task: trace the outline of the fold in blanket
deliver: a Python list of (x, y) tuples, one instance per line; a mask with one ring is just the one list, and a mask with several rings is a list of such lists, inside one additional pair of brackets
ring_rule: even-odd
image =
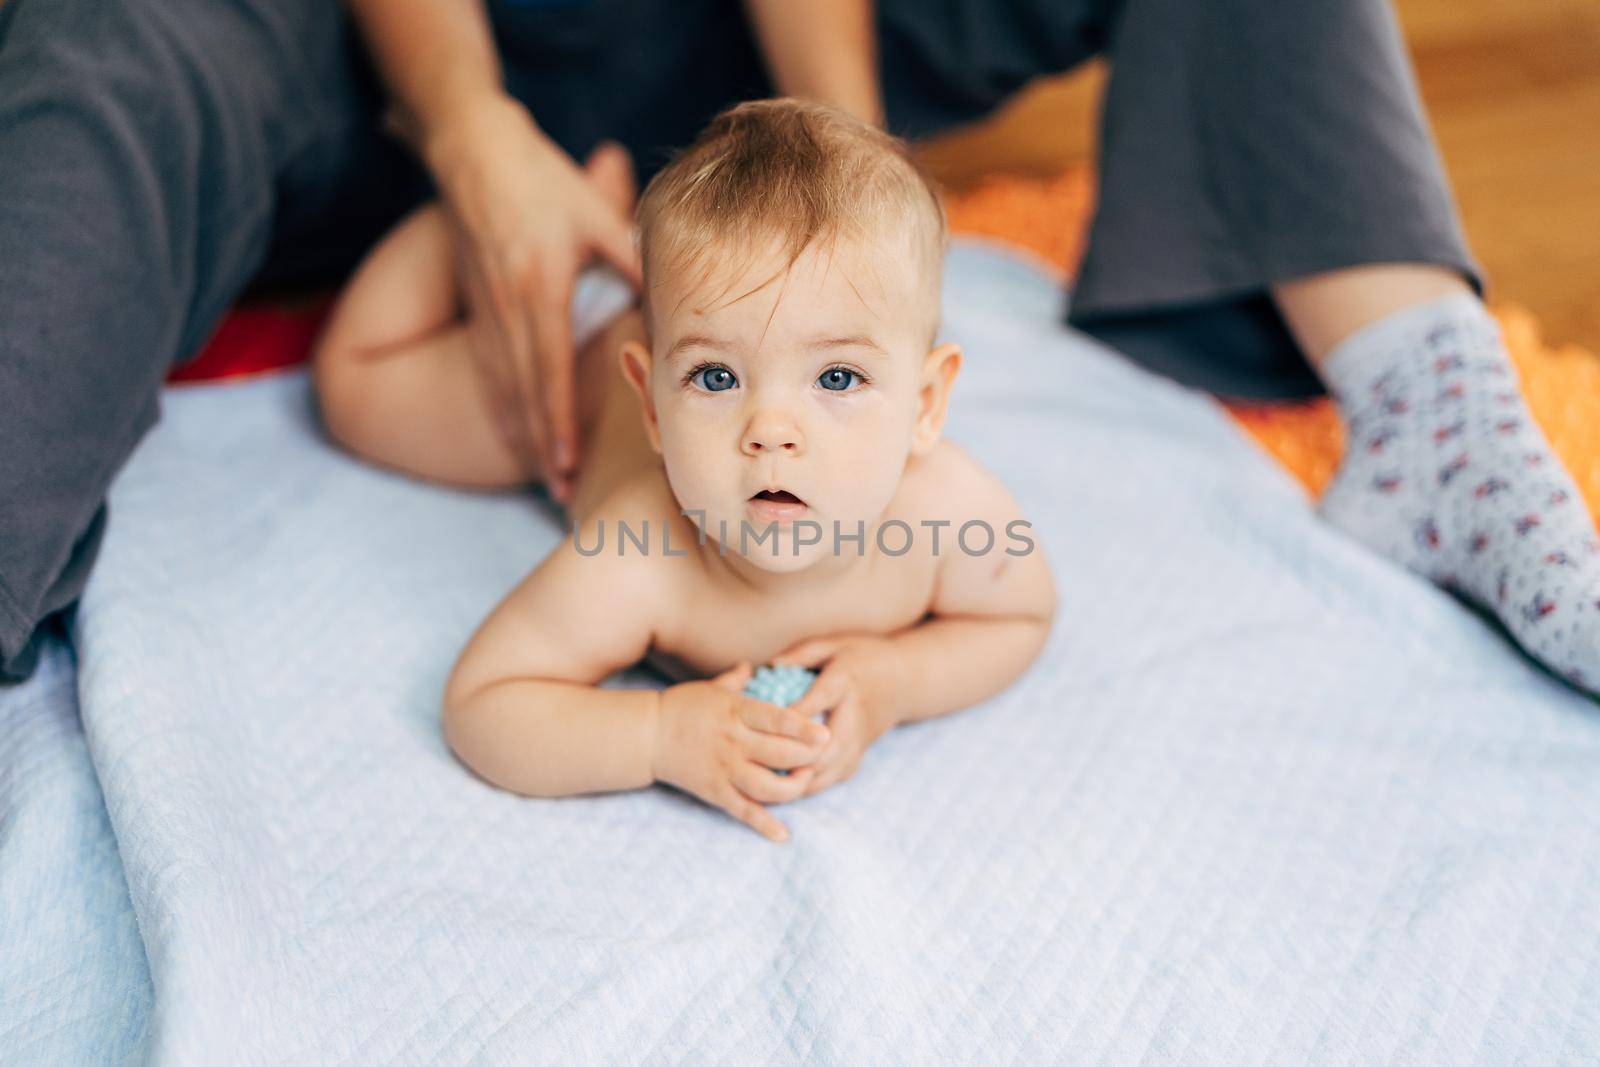
[(9, 1064), (115, 1064), (142, 1060), (153, 998), (149, 972), (118, 851), (79, 720), (72, 652), (64, 640), (52, 637), (43, 646), (37, 671), (26, 684), (0, 688), (0, 1059)]

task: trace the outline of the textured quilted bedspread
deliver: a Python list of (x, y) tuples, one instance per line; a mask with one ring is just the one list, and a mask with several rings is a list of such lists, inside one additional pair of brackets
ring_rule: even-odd
[(528, 496), (455, 493), (402, 480), (343, 457), (318, 438), (303, 374), (178, 391), (114, 490), (112, 533), (77, 622), (82, 719), (149, 962), (149, 1055), (164, 1063), (900, 1062), (1557, 1062), (1600, 1057), (1600, 709), (1533, 668), (1479, 617), (1317, 522), (1298, 486), (1208, 399), (1154, 378), (1058, 326), (1059, 288), (1011, 254), (962, 243), (948, 264), (945, 332), (968, 349), (947, 432), (1009, 483), (1054, 564), (1061, 614), (1044, 655), (1009, 691), (977, 708), (891, 731), (846, 784), (780, 809), (794, 836), (782, 847), (669, 788), (551, 800), (501, 794), (461, 769), (439, 736), (438, 694), (455, 654), (479, 619), (559, 538), (558, 521)]

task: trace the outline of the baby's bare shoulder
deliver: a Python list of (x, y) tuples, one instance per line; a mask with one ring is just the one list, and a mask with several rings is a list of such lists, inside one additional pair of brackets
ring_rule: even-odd
[(1021, 508), (1002, 480), (963, 448), (943, 440), (926, 457), (929, 461), (918, 474), (917, 506), (925, 517), (950, 521), (948, 547), (941, 548), (933, 609), (937, 613), (972, 614), (1029, 614), (1047, 617), (1054, 611), (1054, 591), (1050, 572)]
[(636, 527), (649, 520), (653, 528), (666, 518), (679, 514), (679, 509), (662, 472), (650, 469), (620, 480), (600, 499), (583, 519), (584, 525), (604, 518), (608, 525), (625, 521)]
[(1005, 521), (1016, 516), (1016, 504), (1003, 482), (962, 447), (942, 438), (926, 455), (918, 457), (908, 469), (905, 484), (903, 516), (909, 519), (949, 519), (958, 524), (973, 519)]
[(574, 528), (572, 542), (575, 551), (595, 559), (607, 558), (618, 562), (607, 568), (613, 578), (625, 575), (628, 580), (643, 583), (651, 591), (672, 591), (685, 579), (685, 573), (694, 558), (691, 550), (699, 533), (688, 517), (684, 515), (661, 471), (651, 471), (619, 482)]

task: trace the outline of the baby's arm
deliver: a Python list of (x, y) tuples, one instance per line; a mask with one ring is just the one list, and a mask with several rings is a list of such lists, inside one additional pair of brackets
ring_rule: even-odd
[[(891, 645), (898, 663), (896, 697), (891, 706), (891, 721), (898, 723), (930, 718), (974, 705), (1006, 689), (1033, 662), (1046, 641), (1057, 605), (1054, 584), (1046, 558), (1011, 495), (995, 477), (963, 457), (969, 467), (951, 497), (958, 502), (950, 527), (943, 528), (935, 592), (930, 608), (932, 618), (895, 636)], [(960, 526), (971, 519), (982, 519), (994, 533), (994, 545), (986, 554), (968, 555), (955, 540)], [(981, 527), (975, 527), (967, 542), (977, 548), (986, 539)]]
[(637, 662), (649, 647), (656, 604), (648, 558), (579, 555), (570, 534), (482, 623), (458, 659), (446, 688), (444, 718), (445, 737), (462, 761), (491, 783), (525, 795), (554, 796), (642, 787), (653, 783), (653, 748), (659, 691), (597, 688), (596, 684), (614, 671)]
[[(808, 796), (850, 776), (870, 743), (894, 726), (967, 708), (1007, 688), (1039, 654), (1050, 629), (1055, 609), (1053, 581), (1044, 557), (1026, 526), (1010, 526), (1022, 518), (1010, 495), (999, 482), (962, 454), (957, 469), (941, 481), (944, 498), (954, 502), (948, 527), (941, 527), (935, 589), (925, 620), (893, 634), (849, 633), (809, 639), (785, 651), (774, 661), (822, 668), (817, 680), (792, 709), (809, 716), (826, 711), (835, 741), (820, 755)], [(980, 518), (995, 532), (994, 548), (975, 557), (963, 553), (956, 539), (961, 523)]]
[(617, 669), (636, 663), (650, 647), (656, 621), (673, 608), (674, 597), (660, 559), (639, 554), (581, 556), (571, 536), (523, 581), (478, 629), (459, 659), (445, 690), (445, 738), (462, 761), (492, 784), (526, 795), (553, 796), (638, 788), (659, 780), (682, 789), (726, 811), (773, 840), (783, 840), (788, 832), (761, 804), (796, 799), (810, 781), (809, 771), (780, 777), (772, 768), (793, 769), (811, 763), (828, 739), (828, 730), (793, 711), (741, 695), (751, 667), (743, 662), (714, 680), (685, 682), (663, 690), (600, 689), (595, 685)]

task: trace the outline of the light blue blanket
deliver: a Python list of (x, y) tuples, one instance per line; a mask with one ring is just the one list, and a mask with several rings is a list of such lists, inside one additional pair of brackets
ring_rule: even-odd
[(61, 679), (0, 698), (7, 731), (0, 774), (0, 1036), (25, 1062), (148, 1056), (159, 1064), (665, 1062), (1568, 1062), (1600, 1058), (1600, 708), (1535, 670), (1474, 614), (1317, 522), (1300, 490), (1206, 398), (1157, 379), (1059, 326), (1059, 287), (1011, 255), (963, 242), (948, 264), (945, 334), (967, 346), (947, 432), (1009, 484), (1054, 564), (1060, 618), (1041, 660), (1007, 692), (977, 708), (891, 731), (846, 784), (778, 810), (794, 837), (779, 847), (692, 798), (665, 788), (548, 801), (495, 792), (453, 761), (438, 732), (438, 693), (459, 647), (489, 608), (558, 541), (559, 523), (530, 497), (446, 492), (344, 458), (317, 435), (304, 375), (179, 391), (115, 487), (110, 537), (77, 621), (78, 692), (92, 778)]
[(25, 685), (0, 690), (0, 1061), (9, 1064), (111, 1064), (137, 1061), (142, 1055), (152, 997), (149, 973), (118, 851), (79, 721), (71, 650), (61, 641), (49, 642), (36, 674)]

